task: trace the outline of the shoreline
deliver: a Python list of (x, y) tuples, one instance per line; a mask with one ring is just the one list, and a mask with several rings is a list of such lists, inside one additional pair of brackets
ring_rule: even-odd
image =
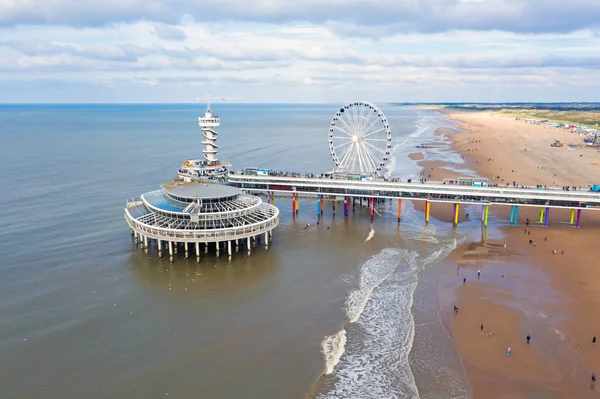
[[(444, 281), (440, 294), (445, 312), (449, 309), (448, 327), (464, 365), (474, 398), (513, 397), (597, 397), (596, 388), (591, 389), (589, 376), (600, 369), (600, 361), (596, 360), (591, 339), (600, 329), (600, 324), (588, 316), (600, 309), (600, 279), (594, 277), (594, 245), (600, 238), (597, 216), (592, 211), (584, 212), (581, 229), (565, 228), (564, 220), (568, 222), (568, 210), (553, 210), (550, 227), (543, 228), (534, 223), (524, 227), (525, 218), (537, 221), (537, 208), (523, 208), (519, 227), (500, 226), (499, 232), (485, 242), (462, 244), (442, 263), (453, 270), (460, 266), (459, 277), (453, 276)], [(533, 125), (523, 126), (510, 118), (493, 116), (482, 112), (467, 112), (441, 109), (448, 117), (461, 123), (460, 132), (439, 131), (451, 141), (450, 148), (464, 157), (464, 166), (498, 184), (515, 181), (519, 184), (548, 184), (587, 186), (594, 170), (591, 163), (596, 154), (584, 153), (574, 150), (558, 152), (544, 142), (557, 133), (570, 134), (566, 132), (550, 132), (545, 127)], [(493, 207), (490, 212), (495, 224), (508, 223), (508, 207)], [(431, 174), (434, 179), (446, 178), (453, 165), (434, 164)], [(506, 243), (509, 252), (508, 256), (490, 256), (490, 249), (499, 244), (503, 250)], [(451, 315), (454, 297), (459, 308), (459, 314)], [(524, 340), (528, 333), (534, 337), (528, 347)], [(491, 332), (483, 337), (479, 324), (484, 324), (484, 333)], [(507, 356), (508, 345), (513, 349), (512, 356)], [(482, 278), (477, 280), (477, 270), (482, 270)], [(467, 277), (468, 281), (463, 287), (461, 276)], [(528, 239), (536, 240), (537, 246), (530, 245)], [(521, 307), (523, 300), (530, 305)], [(443, 292), (454, 292), (453, 297)]]

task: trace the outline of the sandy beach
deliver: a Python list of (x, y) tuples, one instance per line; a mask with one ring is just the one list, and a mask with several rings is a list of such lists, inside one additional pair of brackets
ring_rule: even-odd
[[(552, 210), (548, 229), (537, 224), (539, 208), (521, 207), (519, 227), (508, 226), (508, 207), (497, 207), (490, 209), (496, 224), (501, 225), (500, 234), (486, 242), (466, 244), (457, 248), (446, 263), (451, 272), (440, 289), (443, 304), (450, 315), (447, 319), (458, 351), (467, 372), (474, 398), (576, 398), (599, 397), (600, 387), (591, 386), (590, 375), (600, 371), (599, 344), (592, 344), (592, 337), (600, 334), (600, 321), (593, 317), (600, 309), (600, 278), (596, 273), (597, 258), (595, 245), (600, 238), (600, 215), (592, 211), (583, 211), (581, 230), (569, 227), (569, 210)], [(467, 166), (498, 184), (577, 186), (586, 191), (599, 175), (600, 168), (592, 163), (600, 161), (600, 155), (592, 149), (563, 147), (555, 149), (549, 145), (556, 139), (568, 144), (581, 144), (581, 137), (566, 130), (528, 124), (522, 121), (481, 112), (458, 112), (443, 110), (453, 119), (461, 122), (461, 133), (437, 132), (449, 135), (453, 149), (463, 155)], [(451, 176), (451, 166), (421, 162), (433, 181)], [(459, 306), (459, 313), (452, 314), (453, 305)], [(526, 335), (532, 336), (530, 345), (526, 343)], [(527, 218), (531, 219), (531, 226), (524, 226)], [(512, 349), (511, 356), (507, 355), (508, 346)]]

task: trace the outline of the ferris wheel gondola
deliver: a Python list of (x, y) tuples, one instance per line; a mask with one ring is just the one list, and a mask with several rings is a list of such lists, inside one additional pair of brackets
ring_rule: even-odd
[(340, 172), (365, 175), (379, 174), (390, 158), (392, 146), (390, 126), (383, 112), (373, 104), (366, 102), (354, 102), (343, 106), (333, 117), (330, 126), (328, 138), (330, 153), (336, 165), (336, 170)]

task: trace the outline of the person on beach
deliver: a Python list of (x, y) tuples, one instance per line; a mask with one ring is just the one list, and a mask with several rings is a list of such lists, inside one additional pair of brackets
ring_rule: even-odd
[(460, 267), (457, 267), (457, 274), (458, 276), (459, 272)]
[(479, 269), (477, 273), (478, 278), (479, 280), (480, 276), (481, 273)]
[(593, 382), (591, 383), (596, 382), (596, 374), (594, 373), (592, 373), (591, 378), (591, 382)]
[(512, 351), (511, 348), (512, 347), (508, 347), (507, 351), (507, 355), (510, 356)]
[(482, 323), (480, 327), (481, 332), (483, 332), (484, 326)]
[(466, 278), (463, 278), (463, 285), (466, 284)]
[(526, 339), (527, 341), (528, 346), (530, 343), (531, 336), (529, 335), (527, 335)]
[(454, 306), (454, 312), (455, 314), (458, 313), (458, 307), (456, 306)]
[(596, 341), (596, 336), (594, 336), (592, 340), (592, 341), (595, 345)]

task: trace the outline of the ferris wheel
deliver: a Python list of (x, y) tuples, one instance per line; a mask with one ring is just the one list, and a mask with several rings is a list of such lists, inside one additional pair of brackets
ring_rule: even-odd
[(379, 173), (386, 164), (391, 155), (391, 132), (387, 119), (381, 110), (371, 103), (365, 102), (355, 102), (343, 106), (334, 116), (331, 122), (328, 136), (330, 153), (336, 165), (337, 171), (349, 173), (357, 173), (368, 175)]

